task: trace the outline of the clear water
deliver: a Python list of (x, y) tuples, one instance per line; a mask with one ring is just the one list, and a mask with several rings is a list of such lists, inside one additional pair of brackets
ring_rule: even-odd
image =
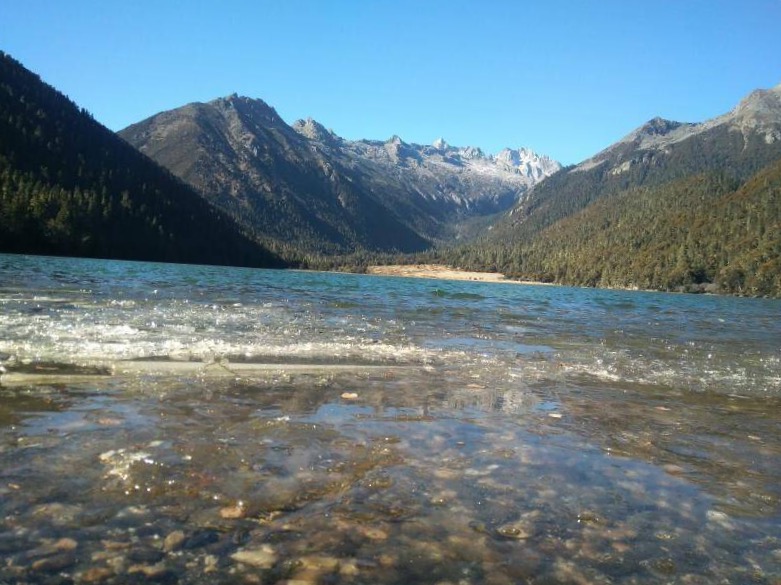
[(0, 256), (0, 513), (0, 583), (126, 582), (235, 583), (603, 583), (778, 583), (781, 578), (781, 309), (779, 301), (331, 274), (11, 256)]

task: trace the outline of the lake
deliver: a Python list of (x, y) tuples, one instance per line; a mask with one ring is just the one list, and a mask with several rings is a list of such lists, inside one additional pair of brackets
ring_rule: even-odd
[(304, 272), (0, 255), (0, 574), (0, 583), (430, 583), (434, 584), (781, 583), (781, 301)]

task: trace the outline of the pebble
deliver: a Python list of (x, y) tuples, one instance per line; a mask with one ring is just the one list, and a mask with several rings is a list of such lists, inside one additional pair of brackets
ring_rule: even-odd
[(168, 534), (164, 540), (163, 545), (163, 550), (166, 552), (171, 552), (179, 549), (183, 544), (186, 538), (184, 532), (180, 530), (176, 530)]
[(387, 532), (379, 528), (373, 527), (362, 527), (361, 532), (363, 535), (371, 540), (375, 540), (379, 541), (386, 540), (388, 536)]
[(55, 542), (53, 546), (56, 550), (63, 551), (70, 551), (75, 550), (78, 546), (77, 541), (71, 538), (65, 537)]
[(515, 540), (523, 540), (528, 538), (531, 534), (527, 527), (522, 524), (506, 524), (496, 528), (496, 533), (503, 538)]
[(131, 562), (138, 563), (153, 564), (159, 562), (164, 557), (164, 553), (162, 551), (152, 548), (142, 547), (144, 548), (136, 548), (128, 552), (127, 557)]
[(128, 569), (128, 574), (141, 574), (149, 581), (171, 583), (178, 581), (177, 575), (171, 570), (166, 567), (164, 563), (153, 564), (155, 565), (141, 564), (132, 565)]
[(74, 523), (76, 519), (82, 511), (82, 507), (75, 505), (65, 505), (58, 503), (50, 503), (40, 505), (33, 509), (32, 514), (35, 517), (45, 517), (50, 520), (53, 524), (60, 526), (66, 526)]
[(341, 576), (348, 577), (356, 577), (360, 572), (357, 560), (355, 559), (345, 559), (339, 566), (339, 572)]
[(334, 557), (313, 555), (299, 558), (297, 563), (298, 567), (291, 579), (287, 581), (288, 585), (293, 584), (305, 584), (315, 585), (323, 581), (324, 575), (335, 573), (340, 567), (340, 560)]
[(206, 555), (203, 559), (204, 573), (209, 573), (214, 572), (218, 570), (218, 558), (213, 555)]
[(231, 557), (235, 561), (255, 567), (264, 569), (271, 568), (275, 563), (277, 559), (276, 553), (272, 547), (268, 545), (264, 545), (255, 549), (245, 549), (232, 554)]
[(246, 513), (246, 508), (242, 501), (236, 504), (237, 505), (224, 507), (220, 509), (220, 516), (225, 519), (239, 519), (245, 517)]
[(58, 554), (35, 561), (32, 565), (33, 571), (50, 572), (52, 573), (61, 571), (72, 566), (76, 563), (76, 557), (72, 554), (67, 552)]
[(93, 567), (80, 574), (77, 580), (82, 583), (99, 583), (109, 579), (114, 576), (115, 573), (111, 569), (102, 567)]
[(354, 392), (345, 392), (341, 394), (341, 398), (345, 400), (354, 400), (358, 399), (358, 394)]
[(674, 561), (668, 558), (663, 558), (661, 559), (656, 559), (653, 563), (653, 567), (659, 572), (664, 575), (671, 575), (675, 574), (677, 569)]
[(130, 543), (122, 541), (118, 541), (102, 540), (103, 547), (108, 551), (117, 551), (126, 550), (131, 547)]
[(596, 513), (589, 510), (584, 510), (579, 513), (577, 517), (578, 524), (597, 525), (603, 523), (601, 518)]
[(338, 569), (340, 562), (338, 558), (327, 556), (318, 555), (300, 557), (298, 561), (303, 569), (306, 570), (328, 572), (332, 572)]
[(67, 552), (75, 550), (78, 546), (78, 544), (73, 538), (62, 538), (56, 541), (52, 541), (51, 539), (44, 539), (44, 542), (39, 546), (27, 552), (28, 558), (34, 558), (50, 556), (60, 552)]
[(216, 531), (208, 529), (204, 529), (194, 533), (183, 542), (183, 548), (188, 549), (200, 548), (219, 541), (219, 535)]

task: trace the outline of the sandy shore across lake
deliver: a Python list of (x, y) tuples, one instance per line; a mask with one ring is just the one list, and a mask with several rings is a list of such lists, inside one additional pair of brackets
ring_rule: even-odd
[(416, 264), (414, 265), (394, 265), (372, 266), (367, 267), (367, 273), (377, 275), (438, 279), (461, 280), (487, 282), (497, 282), (519, 284), (543, 284), (541, 283), (511, 280), (499, 273), (475, 272), (460, 270), (447, 266), (428, 264)]

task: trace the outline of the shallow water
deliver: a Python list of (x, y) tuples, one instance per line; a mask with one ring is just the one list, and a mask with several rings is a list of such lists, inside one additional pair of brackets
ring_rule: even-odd
[(778, 583), (781, 578), (781, 325), (779, 301), (344, 275), (9, 256), (0, 256), (0, 360), (6, 371), (0, 382), (0, 582), (90, 582), (275, 583), (287, 580), (314, 583)]

